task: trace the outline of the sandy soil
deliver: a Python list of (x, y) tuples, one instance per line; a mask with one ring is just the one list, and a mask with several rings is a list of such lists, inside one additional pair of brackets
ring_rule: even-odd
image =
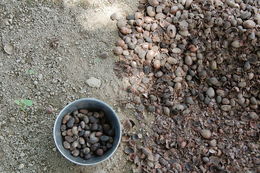
[[(63, 173), (70, 172), (84, 173), (129, 172), (130, 167), (123, 155), (121, 146), (118, 151), (111, 159), (95, 167), (82, 167), (74, 165), (62, 157), (60, 153), (56, 150), (52, 136), (53, 123), (59, 111), (69, 102), (79, 98), (88, 97), (94, 97), (104, 100), (114, 107), (122, 120), (132, 116), (131, 112), (121, 109), (118, 101), (127, 96), (121, 89), (122, 83), (113, 72), (113, 65), (116, 60), (111, 51), (112, 47), (118, 36), (115, 22), (110, 20), (110, 15), (116, 12), (123, 15), (134, 11), (137, 6), (137, 0), (66, 0), (60, 1), (56, 0), (50, 1), (44, 0), (0, 0), (0, 36), (1, 40), (0, 49), (0, 167), (0, 173), (33, 172), (40, 172)], [(13, 102), (18, 99), (31, 99), (34, 105), (24, 112)], [(91, 76), (102, 81), (101, 88), (91, 88), (85, 83)], [(107, 52), (109, 56), (105, 59), (98, 57), (102, 52)], [(54, 110), (49, 115), (45, 110), (51, 107)], [(5, 51), (6, 46), (11, 49), (9, 53)]]

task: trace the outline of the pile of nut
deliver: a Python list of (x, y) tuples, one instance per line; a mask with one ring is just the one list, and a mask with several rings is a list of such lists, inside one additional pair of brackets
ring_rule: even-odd
[(246, 107), (252, 111), (257, 110), (258, 106), (259, 90), (259, 63), (260, 51), (257, 49), (258, 39), (260, 32), (258, 28), (260, 20), (259, 9), (255, 6), (240, 2), (239, 4), (232, 1), (223, 2), (215, 1), (213, 5), (210, 1), (199, 1), (193, 2), (189, 0), (176, 3), (174, 1), (156, 0), (149, 0), (147, 4), (141, 4), (140, 10), (133, 15), (126, 16), (126, 19), (118, 19), (117, 24), (120, 31), (120, 35), (122, 39), (118, 40), (114, 53), (120, 56), (121, 60), (127, 63), (134, 74), (130, 81), (131, 85), (130, 91), (141, 94), (145, 94), (149, 103), (142, 103), (151, 111), (163, 112), (169, 114), (185, 109), (185, 102), (187, 105), (194, 104), (194, 98), (199, 98), (199, 100), (212, 107), (218, 104), (223, 111), (227, 112), (236, 107)]
[(111, 126), (107, 120), (105, 115), (103, 111), (90, 111), (86, 109), (80, 109), (64, 116), (62, 122), (61, 128), (61, 132), (63, 139), (63, 145), (65, 149), (70, 150), (71, 154), (75, 157), (79, 156), (84, 159), (89, 159), (96, 156), (101, 156), (113, 146), (114, 129)]
[[(260, 6), (259, 1), (245, 0), (214, 0), (208, 1), (200, 0), (196, 1), (190, 0), (140, 0), (139, 9), (134, 15), (129, 15), (124, 19), (119, 18), (116, 14), (111, 15), (112, 19), (116, 20), (120, 38), (117, 42), (113, 52), (120, 57), (121, 66), (125, 70), (128, 83), (127, 91), (131, 92), (129, 103), (135, 105), (137, 112), (142, 113), (145, 109), (157, 115), (156, 127), (154, 126), (155, 140), (160, 150), (167, 144), (168, 148), (177, 141), (174, 133), (185, 131), (182, 126), (186, 123), (184, 115), (189, 115), (191, 120), (195, 121), (197, 126), (203, 129), (208, 122), (207, 116), (212, 115), (220, 129), (242, 133), (240, 139), (254, 144), (259, 138), (259, 127), (256, 122), (259, 121), (260, 87), (260, 51), (259, 46), (260, 28)], [(191, 130), (191, 138), (204, 137), (199, 133)], [(192, 112), (206, 111), (206, 116), (199, 117)], [(243, 155), (239, 162), (245, 162), (247, 156)], [(253, 161), (241, 167), (252, 167)], [(174, 170), (171, 166), (166, 169), (156, 169), (165, 171)], [(251, 153), (251, 158), (257, 158), (255, 151)], [(248, 135), (241, 132), (248, 131), (248, 127), (252, 127)], [(236, 137), (230, 144), (237, 145)], [(179, 129), (173, 125), (180, 121)], [(243, 169), (230, 166), (235, 171)], [(147, 172), (155, 169), (151, 166)], [(224, 137), (230, 139), (230, 135)], [(161, 141), (158, 145), (158, 137)], [(188, 155), (182, 155), (183, 159)], [(177, 128), (171, 132), (172, 128)]]

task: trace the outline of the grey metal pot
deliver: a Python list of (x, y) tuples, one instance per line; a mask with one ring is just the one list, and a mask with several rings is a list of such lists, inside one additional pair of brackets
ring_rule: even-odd
[[(97, 99), (91, 98), (83, 98), (78, 100), (77, 100), (69, 104), (64, 108), (61, 111), (56, 119), (55, 124), (54, 123), (53, 135), (56, 146), (62, 155), (67, 159), (72, 162), (76, 164), (85, 166), (94, 165), (106, 160), (112, 156), (114, 154), (118, 147), (121, 140), (121, 136), (122, 134), (120, 122), (115, 112), (110, 106), (103, 102)], [(113, 145), (113, 147), (108, 150), (103, 156), (100, 156), (94, 157), (88, 160), (85, 160), (79, 157), (73, 157), (68, 150), (67, 150), (63, 147), (61, 134), (60, 129), (62, 122), (63, 117), (67, 114), (79, 109), (83, 109), (84, 108), (92, 110), (101, 110), (105, 112), (106, 117), (111, 124), (115, 131), (115, 135)]]

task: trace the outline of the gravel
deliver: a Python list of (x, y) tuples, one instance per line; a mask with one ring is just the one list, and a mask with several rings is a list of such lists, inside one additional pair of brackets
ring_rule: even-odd
[(202, 137), (206, 139), (210, 139), (212, 134), (211, 135), (211, 131), (207, 129), (203, 129), (203, 131), (202, 129), (200, 133)]
[(91, 87), (96, 88), (100, 88), (101, 84), (101, 80), (94, 77), (90, 77), (87, 81), (86, 79), (87, 86), (88, 85)]
[(208, 88), (208, 89), (206, 93), (209, 97), (213, 98), (215, 96), (215, 92), (213, 88), (212, 87)]

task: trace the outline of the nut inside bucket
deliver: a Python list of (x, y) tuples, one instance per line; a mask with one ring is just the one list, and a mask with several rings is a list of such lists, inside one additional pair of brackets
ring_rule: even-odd
[(63, 156), (70, 161), (76, 164), (86, 166), (90, 165), (94, 165), (106, 160), (112, 156), (118, 148), (121, 138), (121, 127), (120, 122), (114, 110), (107, 104), (97, 99), (91, 98), (84, 98), (75, 101), (69, 104), (64, 108), (60, 112), (55, 122), (53, 134), (55, 143), (58, 149)]
[(80, 157), (87, 160), (93, 157), (99, 156), (103, 156), (105, 152), (112, 148), (114, 140), (114, 129), (109, 121), (106, 117), (105, 113), (101, 110), (79, 109), (68, 114), (63, 117), (62, 124), (60, 129), (63, 141), (63, 147), (70, 151), (71, 155), (75, 157)]

